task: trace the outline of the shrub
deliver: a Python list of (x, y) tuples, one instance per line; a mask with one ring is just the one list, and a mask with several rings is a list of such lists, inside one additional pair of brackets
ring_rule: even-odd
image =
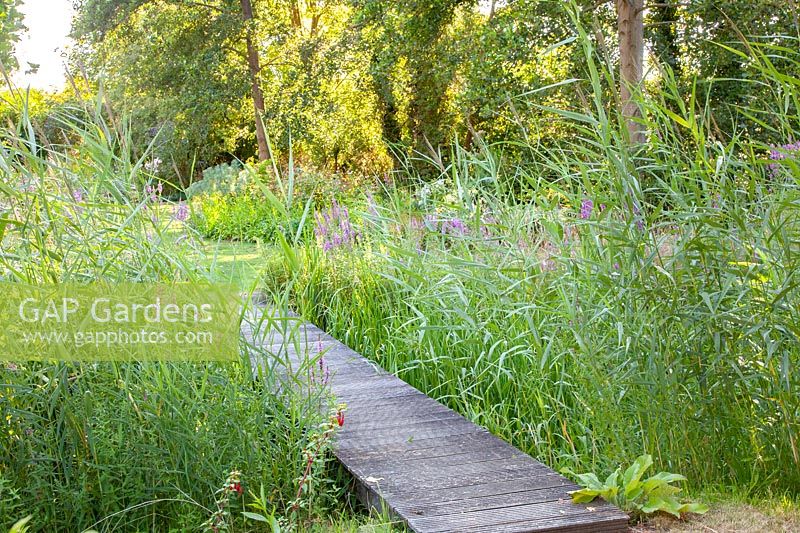
[[(350, 206), (363, 204), (363, 180), (340, 180), (333, 176), (293, 169), (287, 176), (282, 177), (278, 169), (267, 162), (253, 166), (247, 165), (239, 171), (237, 165), (221, 165), (205, 170), (203, 179), (187, 189), (187, 196), (191, 198), (192, 208), (192, 223), (204, 236), (215, 239), (225, 239), (273, 243), (278, 241), (281, 234), (289, 242), (293, 241), (304, 217), (307, 204), (311, 213), (334, 203), (336, 198)], [(311, 237), (310, 224), (306, 224), (301, 236), (303, 241)]]
[(225, 163), (205, 169), (202, 174), (203, 178), (187, 187), (186, 192), (187, 199), (203, 195), (207, 195), (216, 193), (227, 194), (235, 194), (245, 192), (251, 180), (249, 178), (250, 174), (247, 172), (243, 172), (241, 166), (237, 160), (231, 163)]
[(231, 194), (213, 193), (196, 197), (192, 202), (192, 223), (203, 236), (214, 239), (249, 241), (259, 241), (269, 243), (277, 242), (279, 233), (290, 240), (297, 227), (301, 213), (294, 218), (287, 220), (263, 197), (250, 194)]

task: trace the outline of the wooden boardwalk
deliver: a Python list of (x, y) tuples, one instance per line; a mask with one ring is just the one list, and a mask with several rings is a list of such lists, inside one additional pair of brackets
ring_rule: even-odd
[[(265, 322), (259, 325), (246, 321), (241, 330), (249, 342), (297, 367), (304, 358), (317, 356), (321, 348), (330, 373), (330, 386), (338, 402), (347, 403), (345, 424), (338, 433), (334, 453), (338, 459), (355, 478), (359, 499), (368, 506), (388, 511), (405, 522), (410, 529), (419, 533), (450, 532), (494, 532), (498, 533), (550, 531), (583, 532), (623, 531), (627, 529), (627, 516), (614, 507), (599, 500), (586, 505), (572, 503), (567, 492), (578, 487), (565, 478), (394, 376), (388, 373), (313, 325), (292, 318)], [(253, 359), (254, 366), (264, 364), (262, 357)]]

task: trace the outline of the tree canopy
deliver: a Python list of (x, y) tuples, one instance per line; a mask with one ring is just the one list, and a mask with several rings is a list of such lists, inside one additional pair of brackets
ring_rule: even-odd
[[(398, 1), (358, 0), (251, 0), (253, 19), (243, 20), (241, 0), (80, 0), (72, 33), (79, 43), (72, 58), (75, 68), (103, 88), (112, 107), (129, 118), (140, 145), (147, 145), (156, 136), (156, 153), (185, 181), (193, 170), (235, 158), (255, 158), (257, 143), (252, 98), (257, 87), (265, 104), (259, 114), (276, 157), (286, 152), (290, 140), (300, 163), (337, 172), (379, 173), (392, 167), (386, 142), (436, 158), (441, 147), (456, 139), (470, 147), (478, 137), (488, 141), (503, 141), (522, 136), (548, 142), (567, 133), (547, 110), (556, 107), (580, 107), (585, 87), (579, 83), (563, 84), (564, 80), (586, 78), (581, 49), (572, 41), (574, 30), (566, 4), (556, 0), (483, 1), (471, 0)], [(778, 1), (730, 0), (723, 2), (644, 2), (644, 90), (670, 74), (686, 85), (700, 79), (722, 137), (745, 123), (736, 108), (767, 90), (756, 85), (735, 85), (730, 80), (749, 79), (747, 59), (730, 51), (742, 47), (742, 38), (765, 39), (791, 47), (790, 39), (798, 34), (798, 18), (792, 4)], [(577, 1), (581, 22), (592, 31), (603, 62), (618, 63), (616, 2)], [(615, 105), (618, 80), (606, 80), (609, 105)], [(250, 63), (248, 37), (252, 38), (257, 67)]]
[(23, 18), (18, 8), (22, 0), (0, 0), (0, 61), (7, 71), (14, 70), (19, 66), (14, 54), (15, 45), (19, 40), (21, 35), (26, 29), (23, 23)]

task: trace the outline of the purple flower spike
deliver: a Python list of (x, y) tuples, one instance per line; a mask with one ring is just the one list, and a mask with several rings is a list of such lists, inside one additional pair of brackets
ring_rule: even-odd
[(770, 147), (769, 159), (774, 161), (768, 164), (769, 173), (773, 178), (778, 176), (782, 164), (777, 162), (790, 158), (795, 158), (800, 156), (800, 141), (792, 143), (792, 142), (778, 146), (772, 145)]
[(188, 206), (185, 202), (181, 201), (177, 206), (173, 215), (173, 217), (176, 221), (180, 221), (182, 222), (187, 220), (189, 215), (189, 211)]
[(343, 247), (350, 248), (360, 239), (361, 233), (353, 228), (348, 208), (340, 206), (334, 199), (330, 208), (322, 212), (315, 213), (315, 217), (316, 225), (314, 231), (315, 236), (325, 252), (329, 252), (336, 248)]
[(592, 200), (587, 198), (582, 201), (581, 206), (580, 214), (580, 218), (586, 220), (590, 218), (593, 212), (594, 204)]
[(438, 229), (442, 235), (463, 236), (468, 235), (468, 228), (464, 221), (459, 218), (443, 219)]

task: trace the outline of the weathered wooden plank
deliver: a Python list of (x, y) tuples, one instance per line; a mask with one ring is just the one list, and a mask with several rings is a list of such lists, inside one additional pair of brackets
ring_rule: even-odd
[(433, 533), (452, 531), (464, 531), (485, 530), (496, 531), (504, 526), (512, 528), (521, 523), (535, 523), (546, 524), (550, 527), (556, 525), (573, 526), (619, 519), (618, 511), (607, 505), (599, 506), (573, 504), (569, 499), (539, 503), (518, 505), (429, 517), (411, 517), (408, 524), (413, 528)]
[[(329, 386), (337, 400), (347, 404), (346, 422), (335, 438), (335, 455), (355, 478), (357, 495), (365, 504), (394, 513), (417, 533), (473, 532), (518, 533), (540, 531), (601, 532), (626, 530), (627, 516), (606, 503), (579, 505), (571, 503), (568, 492), (577, 487), (570, 481), (374, 364), (318, 328), (291, 316), (277, 317), (260, 323), (254, 315), (250, 322), (242, 325), (242, 333), (264, 352), (250, 357), (254, 368), (264, 368), (286, 374), (287, 387), (309, 380), (311, 367), (320, 380), (320, 360), (328, 369)], [(309, 375), (290, 375), (282, 365), (291, 365), (295, 372), (310, 362)]]
[[(416, 414), (410, 413), (399, 416), (392, 412), (384, 412), (382, 417), (371, 418), (350, 416), (352, 423), (348, 422), (347, 429), (340, 430), (340, 435), (345, 434), (349, 436), (358, 433), (367, 433), (374, 436), (390, 431), (397, 434), (407, 431), (411, 438), (420, 434), (415, 432), (415, 428), (419, 428), (423, 424), (435, 423), (435, 427), (443, 426), (450, 423), (463, 424), (458, 414), (450, 412), (427, 412), (421, 410)], [(423, 430), (428, 431), (427, 425)]]
[(575, 489), (574, 485), (555, 476), (537, 479), (537, 488), (476, 498), (459, 499), (433, 503), (416, 499), (405, 502), (395, 502), (395, 509), (416, 516), (441, 516), (482, 510), (507, 508), (519, 505), (542, 503), (561, 500), (568, 498), (568, 491)]
[(428, 470), (415, 470), (387, 473), (372, 470), (368, 472), (360, 470), (356, 464), (351, 471), (362, 473), (364, 478), (369, 477), (379, 480), (374, 483), (374, 488), (381, 494), (388, 498), (405, 496), (409, 487), (417, 487), (421, 492), (438, 491), (444, 492), (457, 491), (469, 487), (512, 480), (527, 480), (532, 483), (538, 478), (545, 478), (552, 474), (547, 472), (546, 467), (528, 462), (507, 460), (473, 465), (462, 465), (455, 467), (440, 467)]
[(505, 479), (498, 481), (467, 486), (455, 487), (450, 487), (445, 490), (421, 487), (412, 494), (402, 495), (397, 495), (393, 502), (399, 505), (411, 505), (421, 501), (431, 505), (486, 498), (498, 495), (509, 495), (509, 506), (514, 502), (514, 496), (539, 487), (549, 488), (555, 485), (562, 486), (568, 491), (573, 489), (574, 485), (561, 476), (552, 471), (545, 475), (537, 477), (536, 482), (532, 483), (530, 479), (523, 478), (519, 479)]
[[(566, 510), (559, 516), (542, 516), (532, 515), (521, 518), (522, 513), (516, 508), (511, 508), (505, 513), (498, 513), (494, 519), (490, 519), (480, 526), (470, 526), (465, 523), (444, 522), (436, 525), (423, 522), (424, 519), (415, 520), (413, 525), (409, 519), (409, 526), (416, 531), (426, 531), (426, 533), (441, 533), (455, 531), (466, 533), (516, 533), (545, 532), (596, 533), (627, 531), (627, 517), (617, 510), (585, 512), (581, 513)], [(576, 505), (569, 502), (563, 502), (568, 506)]]
[(461, 423), (457, 424), (442, 424), (435, 422), (428, 422), (406, 430), (397, 430), (365, 432), (340, 433), (337, 442), (337, 448), (354, 449), (373, 449), (397, 442), (412, 442), (416, 440), (441, 439), (453, 436), (479, 433), (484, 430), (480, 428)]
[(422, 439), (414, 441), (382, 446), (372, 450), (357, 449), (338, 447), (338, 455), (353, 460), (357, 459), (362, 462), (394, 460), (399, 461), (412, 461), (420, 459), (438, 457), (461, 456), (468, 454), (498, 454), (509, 455), (514, 452), (521, 453), (512, 447), (510, 449), (499, 446), (493, 441), (494, 437), (487, 432), (452, 436), (444, 440), (440, 439)]
[(423, 467), (429, 464), (434, 464), (438, 466), (458, 465), (466, 463), (478, 463), (525, 456), (521, 453), (498, 448), (491, 448), (471, 449), (457, 454), (450, 448), (446, 446), (424, 449), (425, 455), (386, 455), (364, 459), (360, 458), (359, 464), (361, 469), (380, 469), (403, 468), (409, 469)]
[(398, 401), (394, 398), (382, 398), (373, 401), (367, 398), (358, 399), (350, 401), (353, 422), (366, 422), (383, 417), (400, 419), (401, 418), (433, 414), (442, 415), (449, 415), (462, 418), (459, 414), (441, 404), (428, 402), (426, 398), (417, 395), (406, 397), (403, 401)]

